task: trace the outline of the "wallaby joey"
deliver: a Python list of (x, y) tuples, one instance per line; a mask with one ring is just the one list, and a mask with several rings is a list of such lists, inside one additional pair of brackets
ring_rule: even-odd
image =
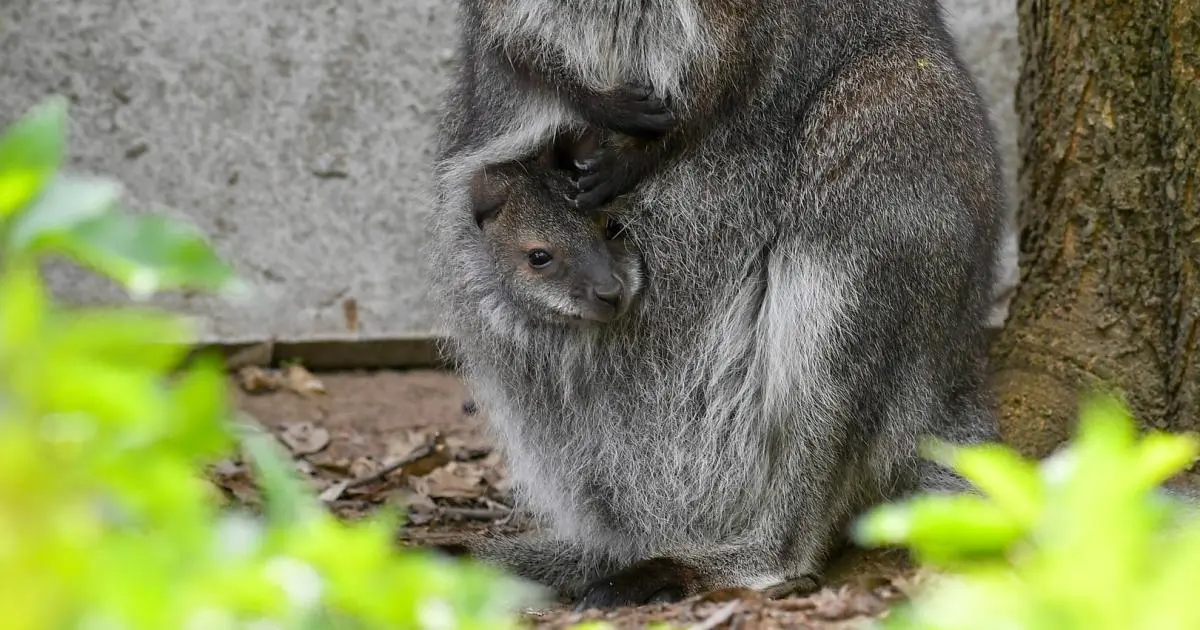
[(494, 165), (479, 171), (471, 182), (471, 201), (474, 216), (492, 256), (497, 275), (508, 299), (507, 308), (521, 310), (530, 318), (550, 323), (605, 323), (623, 315), (636, 297), (642, 282), (639, 257), (628, 247), (621, 224), (608, 215), (585, 215), (566, 203), (559, 180), (535, 162)]
[[(591, 607), (645, 603), (730, 587), (764, 589), (822, 571), (854, 517), (871, 504), (921, 490), (966, 490), (964, 479), (919, 457), (917, 445), (926, 435), (962, 444), (998, 438), (986, 384), (986, 319), (1005, 204), (998, 154), (985, 107), (932, 0), (463, 0), (460, 58), (439, 129), (431, 277), (457, 364), (507, 457), (518, 501), (535, 515), (541, 527), (528, 537), (477, 540), (473, 553)], [(676, 126), (653, 142), (674, 143), (637, 185), (602, 209), (619, 218), (644, 272), (636, 304), (612, 321), (569, 325), (528, 317), (529, 292), (514, 300), (515, 255), (498, 267), (493, 240), (476, 225), (470, 184), (481, 169), (534, 155), (557, 134), (591, 125), (606, 142), (658, 132), (644, 91), (664, 101)], [(557, 213), (548, 196), (540, 212)]]

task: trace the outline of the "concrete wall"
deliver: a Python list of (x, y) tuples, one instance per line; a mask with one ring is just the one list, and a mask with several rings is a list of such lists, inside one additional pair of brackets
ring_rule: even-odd
[[(233, 305), (202, 296), (168, 295), (159, 303), (207, 318), (209, 341), (422, 336), (435, 330), (438, 315), (423, 303), (424, 287), (416, 267), (429, 183), (429, 162), (439, 97), (452, 56), (454, 3), (449, 0), (92, 0), (62, 4), (32, 0), (4, 0), (0, 5), (0, 124), (6, 124), (49, 93), (65, 94), (72, 100), (72, 159), (75, 169), (114, 176), (127, 183), (131, 207), (163, 206), (188, 218), (212, 236), (218, 248), (259, 291), (254, 301)], [(948, 9), (967, 58), (991, 100), (1008, 159), (1015, 166), (1011, 96), (1016, 66), (1014, 1), (948, 0)], [(121, 297), (113, 287), (65, 265), (51, 269), (52, 285), (65, 296), (81, 301), (109, 301)], [(356, 310), (357, 334), (348, 323), (347, 309)]]
[(1007, 316), (1008, 305), (1019, 280), (1017, 227), (1015, 214), (1017, 198), (1016, 185), (1019, 160), (1017, 144), (1018, 122), (1014, 106), (1014, 96), (1020, 68), (1020, 52), (1017, 36), (1016, 0), (943, 0), (948, 21), (959, 44), (959, 52), (976, 77), (984, 97), (990, 108), (1004, 162), (1005, 176), (1010, 188), (1009, 229), (1003, 248), (997, 289), (997, 300), (990, 323), (994, 327), (1000, 327)]

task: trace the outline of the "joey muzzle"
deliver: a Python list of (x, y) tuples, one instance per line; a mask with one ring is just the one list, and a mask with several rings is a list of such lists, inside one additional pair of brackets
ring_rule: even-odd
[(619, 310), (623, 294), (623, 286), (621, 282), (615, 278), (608, 282), (603, 284), (593, 285), (591, 292), (592, 294), (592, 299), (608, 305), (615, 310)]
[(625, 311), (628, 301), (625, 285), (617, 275), (613, 274), (603, 279), (594, 279), (588, 282), (582, 293), (585, 299), (584, 318), (588, 320), (604, 323), (617, 318)]

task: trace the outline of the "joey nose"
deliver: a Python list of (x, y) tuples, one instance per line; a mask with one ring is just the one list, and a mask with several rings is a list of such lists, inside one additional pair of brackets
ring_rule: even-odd
[(608, 283), (595, 286), (592, 291), (595, 299), (605, 303), (614, 308), (618, 307), (620, 303), (622, 290), (622, 286), (619, 281), (614, 280)]

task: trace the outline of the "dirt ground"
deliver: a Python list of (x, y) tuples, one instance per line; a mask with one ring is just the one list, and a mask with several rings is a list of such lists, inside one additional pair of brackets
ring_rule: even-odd
[[(237, 406), (268, 428), (292, 451), (298, 468), (337, 515), (353, 520), (383, 505), (407, 506), (408, 521), (397, 540), (406, 545), (454, 544), (469, 532), (521, 530), (521, 518), (510, 509), (505, 465), (487, 437), (481, 415), (465, 410), (462, 383), (451, 373), (431, 371), (311, 374), (294, 366), (277, 371), (249, 368), (232, 379)], [(719, 592), (673, 604), (580, 613), (559, 605), (525, 614), (530, 628), (563, 628), (583, 620), (605, 620), (620, 628), (637, 628), (655, 620), (691, 628), (850, 628), (881, 615), (910, 592), (915, 579), (913, 569), (896, 553), (854, 551), (843, 555), (828, 572), (822, 589), (813, 594), (770, 600), (749, 591)], [(260, 500), (242, 464), (229, 463), (216, 469), (215, 478), (233, 501), (254, 505)]]

